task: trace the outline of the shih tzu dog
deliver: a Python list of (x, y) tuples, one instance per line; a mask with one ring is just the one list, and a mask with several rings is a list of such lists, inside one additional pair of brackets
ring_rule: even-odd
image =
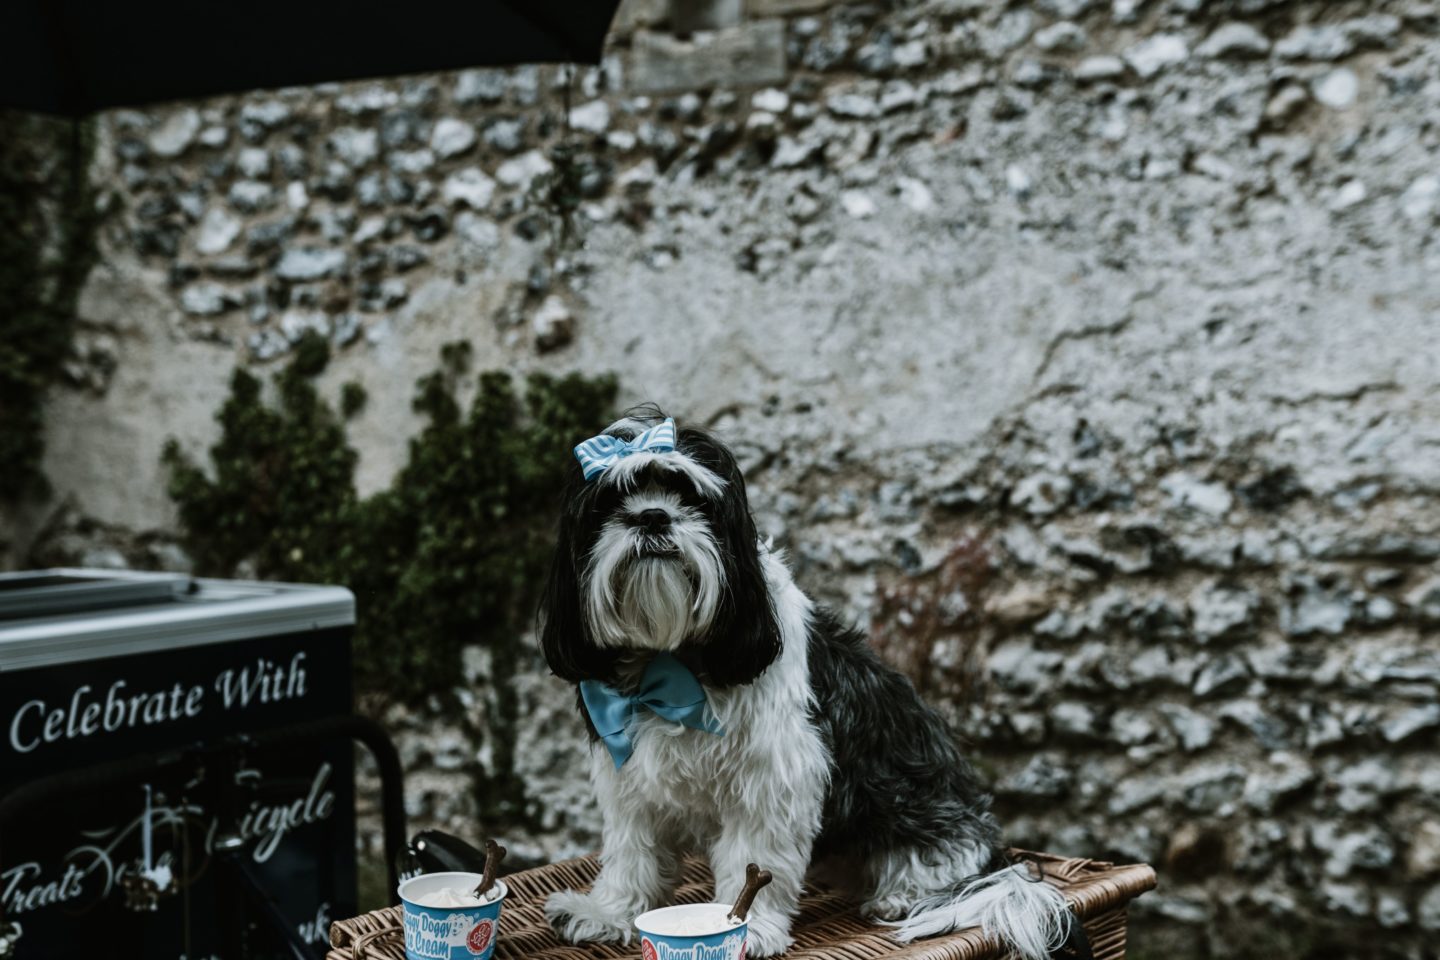
[(902, 942), (977, 925), (1028, 960), (1044, 958), (1080, 930), (1059, 891), (1007, 857), (988, 796), (940, 717), (920, 700), (910, 681), (881, 662), (862, 636), (810, 601), (795, 585), (782, 556), (758, 541), (737, 461), (721, 442), (698, 428), (682, 429), (647, 406), (575, 448), (581, 467), (567, 491), (540, 636), (551, 671), (578, 687), (580, 711), (592, 737), (590, 777), (603, 815), (602, 870), (591, 891), (554, 893), (545, 908), (552, 926), (570, 941), (629, 941), (634, 916), (669, 902), (684, 851), (708, 854), (719, 902), (733, 902), (751, 861), (771, 870), (774, 878), (750, 911), (748, 953), (760, 958), (785, 952), (807, 870), (823, 862), (844, 871), (868, 916), (889, 922)]

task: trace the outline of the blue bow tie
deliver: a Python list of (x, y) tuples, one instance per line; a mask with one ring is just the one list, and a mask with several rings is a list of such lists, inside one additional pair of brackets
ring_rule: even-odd
[(588, 715), (609, 752), (617, 770), (630, 758), (634, 748), (626, 727), (631, 724), (641, 710), (647, 710), (669, 721), (722, 736), (723, 729), (708, 707), (704, 690), (691, 671), (668, 653), (659, 653), (646, 667), (638, 691), (632, 695), (626, 695), (607, 685), (593, 680), (582, 681), (579, 686)]
[(586, 480), (590, 480), (602, 473), (624, 457), (641, 452), (670, 452), (676, 449), (676, 429), (674, 418), (666, 418), (663, 422), (646, 430), (630, 441), (603, 433), (585, 441), (574, 448), (575, 456), (580, 463)]

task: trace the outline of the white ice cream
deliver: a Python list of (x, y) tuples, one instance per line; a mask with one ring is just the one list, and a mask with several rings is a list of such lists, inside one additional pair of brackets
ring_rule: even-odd
[(716, 904), (710, 909), (697, 909), (677, 910), (672, 915), (646, 918), (643, 929), (655, 934), (669, 936), (705, 936), (728, 931), (741, 925), (744, 921), (729, 919), (730, 906)]
[(497, 884), (482, 898), (476, 898), (473, 888), (467, 889), (445, 888), (418, 896), (412, 901), (419, 905), (432, 908), (457, 908), (474, 907), (493, 902), (499, 895), (500, 889)]

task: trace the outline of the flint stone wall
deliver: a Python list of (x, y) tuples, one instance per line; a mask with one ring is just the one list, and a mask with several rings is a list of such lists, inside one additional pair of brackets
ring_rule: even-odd
[[(558, 250), (533, 196), (564, 133), (559, 69), (484, 71), (269, 93), (104, 117), (96, 170), (113, 210), (87, 291), (72, 382), (49, 406), (49, 470), (63, 506), (10, 519), (11, 555), (182, 567), (157, 455), (167, 434), (201, 452), (232, 364), (273, 364), (307, 328), (327, 333), (340, 350), (326, 383), (363, 379), (372, 401), (353, 427), (366, 489), (384, 484), (404, 457), (411, 386), (447, 340), (469, 338), (482, 368), (618, 370), (626, 400), (652, 400), (729, 436), (744, 458), (759, 523), (790, 555), (803, 586), (860, 621), (970, 740), (1015, 842), (1067, 853), (1156, 862), (1164, 887), (1137, 906), (1136, 948), (1157, 954), (1427, 954), (1440, 927), (1440, 568), (1440, 292), (1436, 210), (1440, 208), (1440, 6), (1420, 0), (1361, 3), (1159, 0), (831, 4), (810, 0), (668, 5), (627, 3), (604, 69), (577, 75), (570, 124), (585, 161), (580, 248)], [(534, 858), (587, 850), (596, 840), (571, 697), (536, 664), (519, 682), (528, 724), (514, 735), (538, 830), (506, 839)], [(487, 774), (485, 695), (466, 678), (485, 675), (478, 648), (458, 683), (466, 716), (394, 710), (416, 820), (476, 834), (473, 782)]]

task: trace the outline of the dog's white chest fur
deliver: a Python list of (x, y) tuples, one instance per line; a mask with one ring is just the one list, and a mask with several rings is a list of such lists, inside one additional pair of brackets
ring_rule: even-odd
[(592, 773), (603, 811), (615, 804), (646, 815), (646, 819), (701, 850), (717, 840), (725, 825), (750, 816), (795, 824), (795, 817), (817, 829), (828, 777), (829, 755), (811, 719), (812, 695), (808, 676), (806, 634), (810, 602), (794, 585), (781, 560), (767, 556), (765, 570), (784, 642), (781, 656), (753, 683), (720, 691), (706, 690), (709, 704), (725, 731), (719, 735), (685, 727), (643, 711), (631, 731), (634, 752), (618, 771), (601, 745), (594, 748)]

